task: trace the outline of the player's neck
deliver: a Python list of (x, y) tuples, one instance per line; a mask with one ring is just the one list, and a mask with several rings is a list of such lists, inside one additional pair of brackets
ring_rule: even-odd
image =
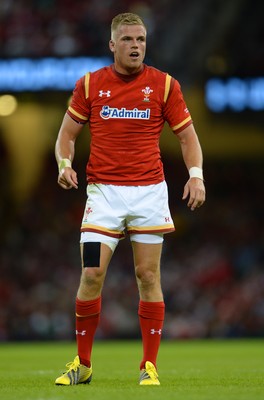
[(135, 72), (127, 73), (127, 74), (119, 72), (116, 68), (114, 63), (113, 65), (112, 63), (112, 69), (115, 74), (121, 79), (125, 81), (131, 81), (135, 79), (136, 77), (142, 73), (145, 67), (145, 65), (143, 64), (141, 65), (140, 70), (139, 70)]

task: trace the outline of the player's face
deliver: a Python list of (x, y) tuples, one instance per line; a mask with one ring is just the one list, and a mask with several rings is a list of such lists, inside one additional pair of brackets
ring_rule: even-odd
[(141, 70), (142, 63), (144, 59), (146, 50), (146, 31), (144, 27), (140, 25), (120, 25), (116, 31), (113, 38), (109, 43), (110, 49), (114, 54), (115, 67), (118, 72), (124, 74), (130, 74), (135, 73)]

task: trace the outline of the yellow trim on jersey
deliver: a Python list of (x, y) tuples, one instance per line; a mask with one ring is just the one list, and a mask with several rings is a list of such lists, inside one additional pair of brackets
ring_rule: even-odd
[(90, 72), (86, 73), (85, 78), (85, 84), (84, 82), (85, 88), (85, 98), (87, 99), (89, 96), (89, 85), (90, 77), (90, 73), (88, 73)]
[(68, 109), (70, 112), (79, 118), (86, 121), (88, 120), (88, 117), (85, 117), (80, 114), (74, 110), (70, 105), (68, 108)]
[(165, 87), (164, 98), (164, 102), (166, 102), (168, 97), (170, 88), (171, 81), (171, 77), (168, 73), (166, 76)]
[(188, 116), (187, 118), (182, 121), (182, 122), (177, 125), (173, 126), (172, 129), (173, 131), (177, 130), (183, 126), (184, 125), (191, 120), (191, 116)]

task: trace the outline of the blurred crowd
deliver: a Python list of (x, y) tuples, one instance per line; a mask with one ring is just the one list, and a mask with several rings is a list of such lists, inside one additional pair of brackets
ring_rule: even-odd
[(183, 75), (187, 79), (201, 79), (204, 73), (226, 75), (238, 74), (253, 75), (262, 74), (264, 66), (264, 52), (263, 48), (264, 32), (262, 18), (264, 7), (262, 0), (255, 0), (253, 8), (251, 0), (162, 0), (125, 0), (121, 1), (113, 0), (5, 0), (0, 3), (0, 57), (32, 57), (55, 56), (61, 57), (82, 55), (93, 56), (104, 56), (109, 54), (108, 43), (110, 36), (110, 26), (113, 16), (118, 13), (127, 11), (136, 12), (144, 18), (148, 29), (148, 47), (147, 54), (148, 62), (177, 75), (182, 80)]
[(107, 0), (98, 1), (94, 0), (83, 1), (79, 0), (7, 0), (1, 3), (0, 9), (1, 33), (0, 37), (2, 42), (1, 50), (2, 56), (16, 57), (21, 56), (31, 56), (36, 57), (53, 55), (58, 56), (91, 55), (104, 55), (108, 48), (108, 42), (110, 38), (110, 25), (114, 14), (127, 11), (138, 12), (144, 17), (151, 31), (155, 23), (154, 14), (159, 18), (160, 14), (156, 14), (157, 8), (162, 9), (157, 1), (141, 1), (125, 0), (121, 1)]
[[(164, 337), (171, 339), (196, 338), (259, 337), (264, 335), (264, 241), (263, 208), (259, 185), (264, 172), (264, 163), (250, 162), (225, 162), (207, 161), (205, 172), (208, 193), (207, 202), (199, 211), (191, 212), (181, 200), (182, 189), (186, 178), (186, 172), (180, 161), (175, 169), (175, 160), (164, 159), (165, 169), (169, 187), (171, 208), (177, 230), (173, 233), (166, 235), (162, 260), (162, 278), (166, 307)], [(30, 199), (16, 210), (13, 199), (8, 197), (2, 202), (1, 251), (0, 260), (1, 270), (0, 293), (0, 340), (25, 340), (74, 339), (74, 301), (80, 273), (79, 236), (79, 226), (85, 201), (85, 179), (80, 178), (80, 187), (78, 191), (63, 191), (56, 184), (57, 171), (53, 155), (45, 167), (45, 173)], [(139, 330), (137, 313), (138, 295), (135, 280), (129, 239), (125, 238), (118, 246), (110, 264), (103, 295), (103, 308), (97, 338), (138, 338)], [(1, 171), (9, 172), (4, 168), (4, 156)]]

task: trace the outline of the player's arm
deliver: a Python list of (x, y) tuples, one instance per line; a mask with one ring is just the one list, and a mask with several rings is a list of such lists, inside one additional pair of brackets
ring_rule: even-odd
[(73, 160), (75, 151), (75, 142), (83, 127), (83, 125), (76, 122), (66, 113), (62, 122), (56, 142), (55, 149), (55, 155), (59, 168), (58, 183), (61, 187), (65, 189), (78, 188), (78, 181), (76, 172), (72, 168), (71, 164)]
[(202, 152), (198, 137), (195, 131), (193, 124), (191, 124), (179, 133), (178, 132), (177, 136), (180, 142), (181, 148), (182, 153), (185, 164), (190, 174), (190, 178), (189, 179), (184, 187), (183, 197), (184, 201), (189, 195), (188, 206), (192, 210), (201, 207), (205, 200), (205, 189), (202, 172), (203, 158)]

